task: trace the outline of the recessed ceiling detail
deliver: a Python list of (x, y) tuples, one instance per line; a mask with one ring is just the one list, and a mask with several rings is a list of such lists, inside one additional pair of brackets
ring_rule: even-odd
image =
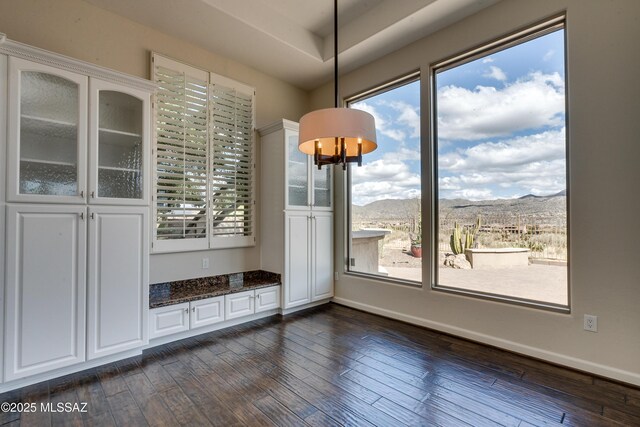
[[(333, 2), (329, 0), (85, 0), (89, 3), (247, 65), (304, 89), (312, 89), (330, 80), (332, 72), (333, 40)], [(378, 58), (499, 1), (489, 0), (339, 0), (339, 23), (340, 29), (339, 50), (341, 54), (341, 72), (345, 72)]]

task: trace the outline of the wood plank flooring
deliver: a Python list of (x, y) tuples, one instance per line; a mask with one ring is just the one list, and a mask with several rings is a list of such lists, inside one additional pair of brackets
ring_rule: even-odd
[(84, 425), (89, 426), (206, 426), (404, 426), (541, 426), (556, 425), (583, 426), (640, 426), (640, 390), (586, 374), (562, 368), (418, 327), (387, 319), (334, 304), (329, 304), (284, 318), (276, 316), (151, 349), (140, 356), (35, 385), (0, 395), (0, 402), (18, 402), (44, 404), (87, 402), (87, 413), (56, 412), (0, 413), (0, 424), (30, 426)]

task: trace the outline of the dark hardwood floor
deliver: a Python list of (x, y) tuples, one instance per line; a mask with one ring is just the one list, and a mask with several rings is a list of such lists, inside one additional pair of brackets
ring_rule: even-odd
[(544, 426), (558, 424), (576, 426), (640, 425), (640, 390), (456, 338), (333, 304), (283, 318), (273, 317), (151, 349), (141, 356), (0, 395), (0, 402), (19, 402), (45, 404), (87, 402), (87, 413), (37, 412), (0, 414), (0, 424), (29, 426), (68, 425), (143, 425), (298, 426), (302, 425), (323, 426), (353, 425), (370, 426), (435, 425), (450, 426)]

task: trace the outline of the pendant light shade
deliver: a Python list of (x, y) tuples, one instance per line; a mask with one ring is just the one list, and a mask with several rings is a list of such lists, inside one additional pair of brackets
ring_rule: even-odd
[(326, 156), (336, 156), (336, 143), (337, 143), (338, 154), (341, 154), (342, 139), (346, 147), (346, 156), (351, 157), (372, 152), (377, 148), (374, 117), (365, 111), (347, 108), (328, 108), (311, 112), (303, 116), (300, 121), (299, 148), (303, 153), (310, 155), (316, 155), (316, 145), (318, 145), (317, 155)]
[(356, 162), (358, 166), (362, 166), (362, 155), (374, 151), (377, 147), (375, 124), (374, 116), (364, 111), (348, 108), (339, 108), (338, 81), (338, 23), (337, 0), (334, 0), (334, 88), (335, 108), (330, 108), (313, 111), (303, 116), (299, 124), (299, 142), (298, 147), (301, 152), (314, 156), (314, 163), (320, 169), (323, 164), (341, 164), (345, 170), (348, 162)]

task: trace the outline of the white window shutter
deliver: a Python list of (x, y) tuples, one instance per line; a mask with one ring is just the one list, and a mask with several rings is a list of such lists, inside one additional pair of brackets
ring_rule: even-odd
[(210, 247), (215, 248), (247, 246), (255, 244), (255, 200), (254, 182), (255, 178), (254, 159), (254, 124), (255, 92), (253, 88), (212, 73), (209, 89), (209, 130), (211, 145), (210, 170), (210, 237)]
[(208, 110), (207, 77), (208, 73), (179, 64), (158, 55), (154, 55), (154, 79), (158, 86), (155, 99), (156, 141), (155, 153), (156, 163), (155, 196), (156, 229), (154, 241), (154, 251), (163, 251), (203, 249), (207, 248), (208, 225), (207, 196), (208, 143), (207, 114)]

